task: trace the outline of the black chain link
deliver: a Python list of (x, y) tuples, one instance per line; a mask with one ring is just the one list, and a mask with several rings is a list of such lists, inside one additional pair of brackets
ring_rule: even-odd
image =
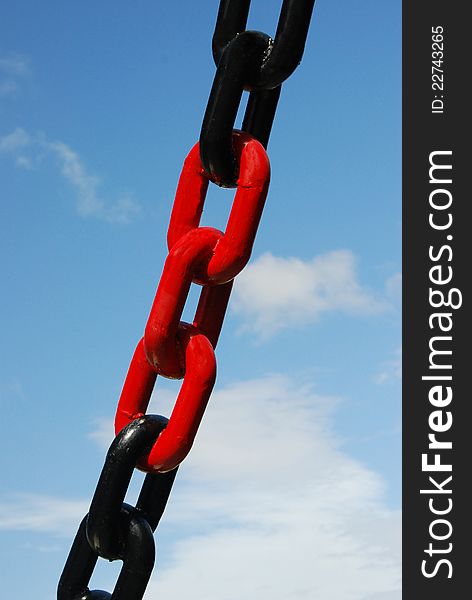
[[(133, 421), (118, 434), (109, 449), (88, 514), (82, 521), (74, 541), (58, 585), (58, 600), (100, 600), (108, 598), (115, 600), (141, 600), (154, 565), (155, 551), (153, 534), (164, 511), (178, 468), (166, 473), (147, 474), (135, 508), (123, 502), (138, 458), (148, 452), (168, 421), (165, 417), (148, 415)], [(112, 595), (100, 590), (91, 591), (87, 587), (99, 556), (110, 561), (123, 560), (123, 566)]]
[(238, 175), (238, 166), (232, 146), (232, 133), (243, 90), (251, 91), (243, 122), (242, 129), (255, 137), (266, 147), (268, 142), (282, 83), (288, 78), (301, 61), (315, 0), (284, 0), (282, 7), (274, 40), (264, 33), (245, 30), (250, 4), (249, 0), (221, 0), (212, 44), (214, 57), (217, 69), (203, 121), (200, 137), (200, 148), (202, 165), (212, 180), (222, 187), (235, 187)]

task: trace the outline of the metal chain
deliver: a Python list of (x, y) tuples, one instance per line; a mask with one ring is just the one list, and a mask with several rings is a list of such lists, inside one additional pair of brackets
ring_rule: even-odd
[[(58, 585), (57, 600), (141, 600), (154, 564), (155, 550), (153, 534), (164, 511), (178, 467), (190, 451), (214, 384), (216, 373), (215, 351), (234, 279), (249, 260), (269, 185), (270, 167), (266, 149), (282, 83), (300, 62), (315, 0), (284, 0), (274, 41), (262, 32), (245, 31), (250, 0), (221, 0), (213, 40), (213, 53), (217, 69), (204, 118), (200, 139), (187, 156), (179, 180), (167, 234), (168, 254), (143, 336), (136, 348), (124, 383), (115, 418), (115, 439), (111, 445), (88, 513), (81, 522)], [(209, 181), (221, 186), (237, 188), (225, 231), (199, 226)], [(158, 375), (184, 380), (170, 418), (145, 414)], [(124, 563), (112, 594), (87, 588), (99, 557)], [(135, 508), (123, 502), (135, 467), (148, 472)], [(203, 286), (193, 323), (180, 321), (192, 282)], [(241, 131), (233, 129), (243, 90), (251, 91)]]
[(256, 137), (266, 149), (283, 81), (293, 72), (301, 60), (315, 0), (284, 0), (280, 14), (275, 39), (259, 31), (245, 31), (250, 2), (246, 0), (221, 0), (212, 44), (214, 57), (217, 69), (203, 121), (200, 138), (202, 164), (213, 182), (223, 187), (236, 187), (239, 165), (232, 146), (232, 132), (244, 89), (251, 92), (241, 128)]
[[(161, 416), (145, 416), (135, 420), (120, 432), (111, 445), (88, 513), (81, 522), (58, 585), (58, 600), (104, 600), (108, 598), (128, 600), (142, 598), (154, 565), (155, 547), (152, 533), (156, 528), (163, 513), (178, 469), (165, 473), (147, 474), (135, 508), (123, 503), (138, 457), (146, 452), (167, 425), (167, 419)], [(99, 556), (111, 560), (123, 560), (123, 566), (112, 595), (100, 590), (90, 591), (87, 587)]]

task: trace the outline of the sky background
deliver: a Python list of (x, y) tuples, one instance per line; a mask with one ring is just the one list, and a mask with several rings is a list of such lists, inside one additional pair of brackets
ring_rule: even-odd
[[(146, 597), (234, 600), (249, 597), (276, 600), (400, 600), (400, 588), (400, 336), (401, 238), (400, 125), (401, 3), (384, 0), (317, 0), (302, 64), (284, 85), (269, 145), (272, 175), (268, 198), (250, 263), (237, 280), (217, 350), (218, 378), (192, 452), (180, 468), (167, 510), (156, 535), (158, 560)], [(112, 434), (111, 422), (135, 344), (142, 334), (166, 255), (165, 234), (182, 162), (197, 139), (215, 69), (210, 52), (218, 1), (166, 2), (156, 0), (81, 2), (19, 0), (5, 4), (0, 25), (0, 171), (2, 284), (0, 390), (3, 417), (0, 502), (0, 556), (3, 595), (20, 599), (51, 600), (80, 519), (87, 511)], [(234, 192), (210, 186), (202, 224), (223, 228)], [(279, 2), (253, 0), (248, 28), (275, 33)], [(180, 384), (159, 377), (149, 412), (169, 415)], [(99, 561), (91, 587), (112, 590), (120, 564)], [(184, 317), (191, 319), (199, 294), (193, 289)], [(129, 491), (131, 503), (142, 478), (138, 472)]]

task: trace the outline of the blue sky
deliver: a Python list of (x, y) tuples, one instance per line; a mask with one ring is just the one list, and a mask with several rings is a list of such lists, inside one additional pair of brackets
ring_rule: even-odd
[[(157, 539), (159, 560), (146, 598), (164, 594), (231, 600), (249, 594), (271, 599), (396, 600), (400, 598), (400, 347), (401, 223), (400, 2), (317, 0), (302, 65), (284, 85), (268, 149), (272, 170), (270, 191), (250, 264), (238, 278), (217, 351), (218, 379), (194, 448), (181, 469)], [(2, 585), (5, 595), (43, 600), (52, 598), (76, 528), (88, 507), (111, 435), (110, 424), (133, 350), (143, 330), (166, 255), (165, 233), (182, 162), (198, 136), (213, 76), (211, 37), (217, 10), (217, 1), (65, 3), (51, 0), (46, 4), (22, 0), (6, 5), (0, 25), (0, 171), (2, 284), (0, 398), (4, 420), (0, 506)], [(210, 187), (202, 223), (223, 229), (234, 192)], [(278, 3), (253, 0), (248, 28), (275, 32)], [(151, 412), (169, 413), (180, 383), (158, 379)], [(93, 585), (111, 590), (119, 564), (99, 566)], [(199, 291), (193, 290), (185, 314), (191, 319)]]

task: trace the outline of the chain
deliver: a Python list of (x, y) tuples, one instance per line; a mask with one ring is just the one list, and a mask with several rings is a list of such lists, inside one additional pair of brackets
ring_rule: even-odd
[[(301, 60), (315, 0), (284, 0), (274, 41), (262, 32), (245, 30), (250, 0), (221, 0), (213, 40), (213, 54), (217, 68), (202, 126), (200, 139), (187, 156), (179, 179), (167, 235), (168, 253), (142, 339), (138, 342), (124, 383), (115, 418), (115, 439), (111, 445), (88, 513), (81, 522), (58, 585), (57, 600), (138, 600), (142, 598), (154, 565), (155, 550), (153, 534), (164, 511), (179, 465), (189, 453), (214, 385), (216, 374), (215, 350), (231, 292), (233, 281), (249, 260), (269, 186), (270, 166), (266, 150), (282, 83), (293, 71)], [(199, 226), (209, 182), (236, 189), (225, 231)], [(183, 380), (170, 418), (145, 414), (158, 376)], [(88, 585), (99, 556), (110, 561), (123, 560), (123, 565), (113, 593), (89, 589)], [(127, 505), (124, 500), (135, 466), (147, 473), (136, 506)], [(180, 321), (192, 282), (200, 285), (202, 289), (193, 323)], [(233, 129), (243, 90), (250, 92), (241, 131)]]
[(274, 118), (282, 83), (295, 69), (301, 60), (315, 0), (284, 0), (274, 41), (267, 35), (257, 31), (245, 31), (249, 10), (250, 0), (221, 0), (212, 44), (214, 57), (217, 69), (203, 121), (200, 138), (202, 164), (213, 181), (222, 187), (235, 187), (238, 175), (238, 162), (232, 147), (232, 133), (243, 90), (251, 91), (241, 129), (250, 133), (266, 147)]

